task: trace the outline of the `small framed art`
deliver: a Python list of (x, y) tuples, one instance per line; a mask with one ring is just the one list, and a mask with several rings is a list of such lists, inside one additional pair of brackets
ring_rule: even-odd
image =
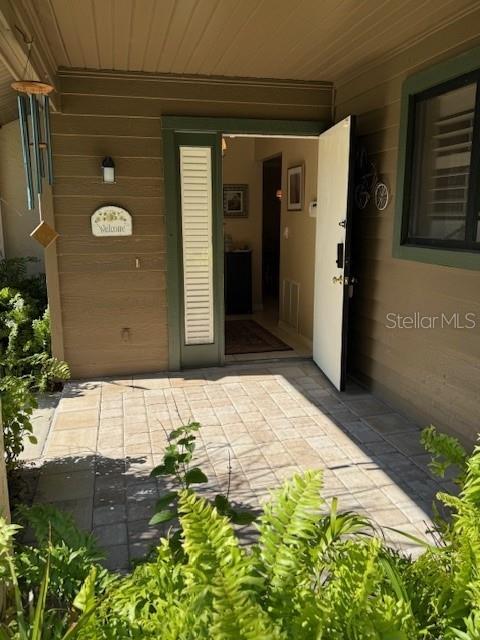
[(287, 207), (288, 211), (299, 211), (303, 209), (304, 189), (304, 169), (303, 165), (298, 165), (287, 169)]
[(248, 185), (244, 184), (227, 184), (223, 186), (223, 195), (224, 217), (233, 218), (241, 218), (248, 217)]

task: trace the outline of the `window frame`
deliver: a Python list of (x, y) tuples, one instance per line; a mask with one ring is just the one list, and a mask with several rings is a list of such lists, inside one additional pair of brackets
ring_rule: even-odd
[[(393, 246), (393, 257), (447, 266), (471, 269), (480, 269), (480, 242), (471, 239), (466, 241), (450, 241), (411, 237), (409, 233), (411, 193), (413, 170), (415, 111), (418, 102), (476, 81), (477, 85), (473, 136), (480, 137), (480, 46), (461, 55), (429, 68), (407, 78), (402, 87), (397, 178), (397, 186)], [(473, 176), (480, 176), (480, 142), (472, 147), (469, 181), (469, 205), (467, 209), (467, 232), (474, 238), (472, 225), (476, 216), (476, 212), (480, 212), (480, 188), (476, 187)]]

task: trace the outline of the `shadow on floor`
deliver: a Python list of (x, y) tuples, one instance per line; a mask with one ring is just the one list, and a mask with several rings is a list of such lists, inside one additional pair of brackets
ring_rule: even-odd
[[(105, 555), (105, 566), (111, 569), (122, 570), (130, 568), (134, 562), (143, 558), (157, 545), (160, 537), (165, 536), (171, 527), (176, 527), (178, 523), (153, 526), (148, 523), (154, 513), (157, 500), (168, 492), (179, 488), (177, 483), (165, 477), (150, 478), (151, 469), (146, 456), (128, 457), (124, 459), (114, 459), (93, 455), (89, 456), (73, 456), (44, 461), (39, 466), (27, 465), (20, 470), (22, 478), (34, 489), (35, 503), (50, 504), (72, 515), (78, 527), (85, 531), (92, 531)], [(230, 501), (236, 510), (251, 510), (257, 517), (261, 511), (253, 504), (246, 490), (243, 500), (238, 489), (236, 477), (230, 477), (230, 489), (235, 492), (235, 498)], [(226, 494), (228, 486), (221, 487), (216, 478), (205, 484), (196, 486), (196, 490), (199, 495), (213, 500), (217, 493)], [(256, 535), (255, 527), (244, 525), (236, 528), (242, 544), (250, 544)], [(24, 536), (24, 542), (31, 542), (31, 533)]]
[[(199, 486), (200, 492), (210, 497), (227, 491), (228, 465), (232, 462), (231, 499), (243, 507), (257, 509), (272, 488), (291, 475), (312, 468), (323, 468), (325, 485), (322, 493), (326, 500), (338, 495), (340, 510), (354, 510), (370, 517), (380, 526), (399, 528), (416, 536), (427, 536), (434, 497), (439, 490), (454, 490), (452, 482), (438, 482), (429, 472), (416, 425), (353, 382), (344, 393), (337, 392), (310, 359), (298, 361), (242, 364), (171, 374), (150, 374), (67, 384), (56, 415), (65, 418), (51, 429), (62, 436), (47, 453), (50, 460), (41, 461), (35, 501), (52, 503), (73, 513), (80, 527), (93, 531), (107, 555), (107, 567), (124, 570), (135, 560), (144, 556), (165, 530), (148, 524), (158, 498), (172, 487), (165, 478), (150, 479), (151, 468), (160, 462), (166, 443), (165, 433), (192, 420), (202, 423), (195, 460), (209, 478), (209, 484)], [(85, 425), (96, 437), (96, 449), (85, 455), (63, 455), (65, 449), (86, 431), (81, 421), (89, 411), (99, 422)], [(250, 526), (241, 532), (247, 542), (255, 533)], [(410, 550), (409, 546), (391, 534), (392, 542)]]

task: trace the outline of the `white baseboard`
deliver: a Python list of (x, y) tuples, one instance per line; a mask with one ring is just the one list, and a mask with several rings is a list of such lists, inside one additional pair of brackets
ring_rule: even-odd
[(292, 327), (286, 323), (282, 320), (279, 320), (278, 327), (286, 333), (294, 337), (301, 342), (310, 350), (312, 350), (313, 346), (312, 340), (303, 335), (298, 332)]

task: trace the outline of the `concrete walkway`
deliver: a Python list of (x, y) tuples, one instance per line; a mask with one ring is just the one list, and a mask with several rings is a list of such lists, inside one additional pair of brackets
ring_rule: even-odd
[[(106, 553), (108, 567), (125, 570), (135, 558), (143, 556), (158, 539), (159, 530), (148, 525), (157, 498), (169, 487), (165, 479), (150, 480), (150, 469), (162, 460), (169, 430), (194, 419), (201, 423), (196, 460), (210, 480), (201, 490), (210, 495), (226, 492), (229, 464), (232, 470), (230, 498), (239, 504), (256, 508), (286, 478), (302, 470), (321, 468), (324, 472), (324, 498), (338, 497), (341, 510), (356, 510), (372, 517), (376, 523), (425, 537), (434, 494), (447, 486), (438, 484), (429, 474), (417, 426), (353, 383), (340, 395), (310, 360), (295, 362), (244, 364), (171, 375), (159, 374), (93, 381), (71, 382), (66, 385), (37, 464), (42, 468), (34, 501), (52, 503), (73, 513), (81, 527), (93, 530)], [(412, 544), (392, 532), (388, 534), (393, 543), (404, 546)]]

